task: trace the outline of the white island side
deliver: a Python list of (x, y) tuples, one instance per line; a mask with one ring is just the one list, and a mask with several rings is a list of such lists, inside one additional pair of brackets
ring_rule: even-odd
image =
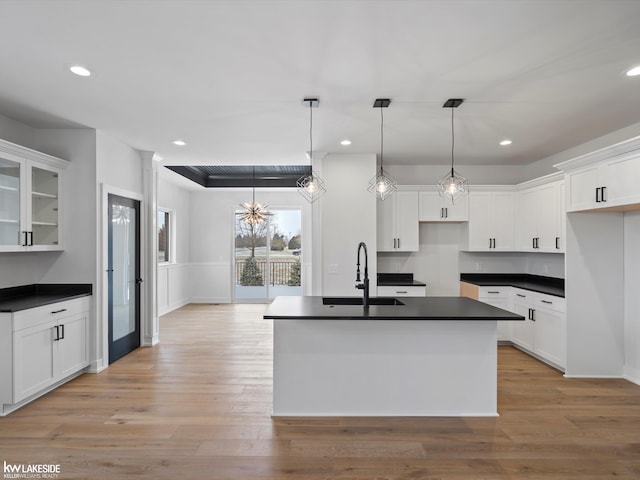
[[(452, 317), (441, 314), (444, 303), (423, 298), (403, 299), (404, 306), (373, 306), (366, 309), (360, 306), (330, 306), (321, 304), (322, 297), (278, 297), (264, 316), (273, 321), (274, 334), (273, 367), (273, 416), (497, 416), (497, 320), (521, 320), (524, 318), (473, 300), (450, 297), (447, 303), (463, 305), (463, 309), (457, 308), (459, 316)], [(282, 312), (289, 312), (284, 319)]]

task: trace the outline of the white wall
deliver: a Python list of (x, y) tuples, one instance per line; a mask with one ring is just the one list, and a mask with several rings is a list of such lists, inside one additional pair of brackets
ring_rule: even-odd
[[(519, 165), (510, 166), (498, 165), (461, 165), (456, 168), (460, 173), (468, 179), (471, 190), (474, 185), (514, 185), (530, 179), (533, 177), (527, 177), (525, 166)], [(397, 179), (399, 185), (436, 185), (439, 179), (450, 169), (450, 165), (385, 165), (385, 170)]]
[(623, 213), (570, 213), (567, 217), (566, 270), (568, 279), (565, 290), (567, 309), (567, 352), (566, 375), (570, 377), (619, 377), (623, 375), (625, 354), (624, 283)]
[(175, 245), (175, 258), (171, 264), (163, 264), (158, 266), (158, 314), (162, 315), (179, 307), (189, 302), (189, 291), (188, 287), (189, 277), (190, 247), (190, 192), (166, 180), (158, 179), (158, 208), (170, 210), (174, 218), (172, 239)]
[(624, 215), (624, 305), (625, 361), (624, 376), (640, 385), (640, 263), (640, 212), (629, 212)]
[[(233, 300), (232, 283), (234, 228), (234, 212), (240, 208), (240, 204), (251, 199), (251, 189), (225, 189), (203, 190), (190, 193), (190, 218), (189, 251), (190, 255), (189, 278), (189, 288), (190, 301), (196, 303), (227, 303)], [(280, 208), (298, 208), (302, 210), (302, 283), (306, 293), (310, 287), (312, 239), (311, 232), (311, 207), (295, 189), (256, 189), (256, 201), (266, 204), (273, 210)]]
[[(36, 129), (0, 114), (0, 139), (2, 139), (19, 145), (37, 150), (35, 143), (35, 137)], [(43, 151), (45, 153), (53, 154), (49, 152)]]
[[(376, 275), (376, 196), (367, 190), (369, 181), (376, 173), (376, 158), (374, 154), (355, 155), (329, 154), (322, 161), (321, 176), (326, 183), (327, 193), (320, 199), (321, 219), (320, 229), (322, 258), (322, 295), (349, 296), (360, 296), (363, 292), (354, 288), (358, 243), (366, 242), (369, 258), (369, 271), (371, 294), (375, 295)], [(364, 269), (364, 256), (361, 252), (361, 269)]]

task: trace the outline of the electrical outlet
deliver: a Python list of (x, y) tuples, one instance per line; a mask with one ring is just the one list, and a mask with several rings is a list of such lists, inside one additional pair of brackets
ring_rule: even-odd
[(327, 269), (327, 273), (330, 274), (336, 275), (338, 272), (338, 265), (336, 264), (329, 264)]

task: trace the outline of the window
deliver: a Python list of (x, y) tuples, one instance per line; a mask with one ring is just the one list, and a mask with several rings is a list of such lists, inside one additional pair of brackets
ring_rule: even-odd
[(170, 211), (166, 210), (158, 209), (157, 216), (158, 252), (158, 263), (167, 263), (171, 262), (171, 254), (170, 254), (172, 246), (171, 235), (171, 222), (172, 216)]

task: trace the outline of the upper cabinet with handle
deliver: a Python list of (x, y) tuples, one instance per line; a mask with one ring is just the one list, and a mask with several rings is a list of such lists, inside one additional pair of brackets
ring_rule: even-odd
[(418, 198), (418, 191), (397, 191), (384, 200), (377, 199), (377, 249), (381, 252), (405, 252), (418, 251), (419, 247)]
[(442, 198), (438, 190), (434, 188), (433, 190), (424, 190), (419, 192), (419, 222), (464, 222), (469, 220), (469, 196), (465, 195), (453, 202), (449, 199)]
[(640, 136), (556, 165), (556, 167), (564, 171), (566, 176), (566, 191), (567, 211), (570, 212), (608, 209), (620, 211), (627, 210), (640, 210), (640, 143)]
[(69, 162), (8, 142), (0, 140), (0, 252), (22, 251), (62, 250), (61, 225), (62, 218), (61, 205), (62, 182), (63, 172)]
[(467, 234), (463, 240), (462, 249), (470, 251), (485, 251), (489, 252), (514, 250), (515, 226), (515, 193), (511, 187), (502, 189), (498, 187), (483, 187), (477, 186), (469, 194), (469, 221), (467, 225)]
[(522, 251), (553, 253), (564, 253), (565, 221), (564, 180), (558, 180), (562, 175), (558, 173), (544, 177), (519, 185), (517, 214), (516, 215), (517, 250)]

